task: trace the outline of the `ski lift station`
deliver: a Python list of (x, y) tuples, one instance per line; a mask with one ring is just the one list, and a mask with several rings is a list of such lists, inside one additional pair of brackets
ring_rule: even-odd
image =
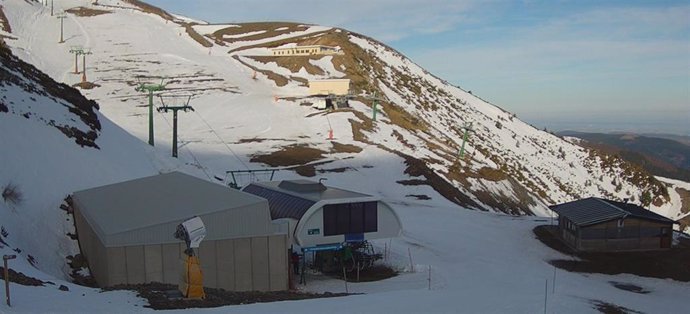
[(80, 248), (90, 267), (91, 272), (99, 286), (103, 287), (121, 284), (135, 284), (153, 282), (178, 284), (186, 245), (174, 237), (177, 225), (197, 215), (205, 223), (206, 235), (198, 250), (205, 287), (220, 288), (231, 291), (267, 291), (286, 290), (288, 286), (288, 255), (287, 225), (271, 222), (269, 203), (266, 199), (178, 172), (173, 172), (75, 192), (71, 197)]
[(379, 198), (351, 191), (326, 186), (321, 183), (307, 180), (283, 180), (285, 181), (255, 182), (245, 187), (243, 191), (259, 196), (268, 200), (270, 208), (271, 219), (277, 222), (287, 222), (289, 243), (300, 248), (304, 251), (336, 250), (341, 248), (344, 243), (351, 242), (359, 242), (375, 239), (396, 237), (400, 235), (402, 227), (398, 216), (393, 209)]

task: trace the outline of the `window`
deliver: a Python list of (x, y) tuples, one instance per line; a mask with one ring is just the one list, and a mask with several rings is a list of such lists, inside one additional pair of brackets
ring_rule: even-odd
[(377, 202), (362, 202), (358, 203), (334, 204), (324, 206), (323, 211), (324, 236), (328, 236), (346, 234), (355, 234), (369, 232), (376, 232), (378, 224), (377, 219)]

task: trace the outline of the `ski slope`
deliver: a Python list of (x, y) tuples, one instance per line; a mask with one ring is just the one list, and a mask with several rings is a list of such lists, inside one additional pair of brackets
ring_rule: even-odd
[[(24, 202), (15, 208), (0, 201), (0, 223), (10, 232), (0, 254), (16, 253), (12, 249), (21, 248), (20, 258), (11, 262), (11, 269), (56, 284), (43, 287), (12, 286), (12, 308), (0, 303), (1, 313), (90, 313), (99, 312), (122, 313), (153, 312), (142, 299), (127, 291), (104, 292), (65, 282), (65, 256), (77, 252), (73, 242), (64, 235), (72, 230), (66, 214), (58, 208), (65, 196), (75, 190), (178, 169), (217, 182), (228, 170), (264, 167), (249, 160), (254, 153), (275, 151), (285, 144), (305, 143), (328, 152), (333, 146), (326, 138), (331, 127), (337, 142), (362, 147), (361, 153), (328, 153), (328, 168), (346, 168), (350, 171), (317, 173), (319, 177), (329, 178), (328, 184), (381, 196), (399, 212), (405, 230), (401, 238), (392, 239), (390, 264), (402, 271), (399, 276), (379, 282), (349, 284), (349, 291), (364, 294), (338, 298), (231, 306), (213, 309), (192, 309), (184, 312), (241, 313), (354, 313), (543, 313), (545, 292), (547, 313), (597, 313), (590, 300), (600, 300), (646, 313), (685, 313), (690, 283), (626, 275), (579, 274), (557, 270), (553, 287), (554, 269), (547, 260), (567, 257), (542, 245), (532, 234), (532, 227), (549, 223), (549, 218), (508, 215), (462, 210), (428, 186), (403, 186), (394, 182), (418, 178), (407, 175), (404, 159), (387, 149), (406, 147), (388, 136), (397, 127), (382, 123), (370, 139), (385, 144), (384, 148), (355, 141), (348, 119), (358, 119), (354, 112), (338, 112), (325, 115), (281, 97), (305, 95), (307, 88), (293, 81), (281, 88), (261, 73), (253, 80), (253, 71), (226, 52), (239, 46), (203, 47), (188, 36), (184, 28), (159, 16), (125, 8), (100, 7), (113, 13), (80, 18), (69, 13), (65, 23), (66, 44), (58, 44), (60, 21), (50, 14), (50, 8), (18, 0), (1, 2), (16, 39), (9, 42), (15, 54), (59, 81), (74, 85), (81, 77), (74, 73), (74, 56), (68, 53), (70, 46), (90, 47), (93, 54), (87, 56), (87, 77), (101, 87), (82, 92), (100, 104), (98, 150), (80, 147), (55, 129), (22, 116), (0, 113), (0, 145), (3, 149), (0, 178), (15, 183), (24, 191)], [(156, 147), (147, 146), (148, 128), (146, 97), (134, 89), (139, 82), (158, 83), (163, 76), (172, 95), (194, 95), (191, 102), (196, 112), (180, 113), (180, 160), (170, 158), (172, 116), (157, 112), (154, 117)], [(310, 282), (303, 290), (344, 292), (342, 280), (322, 279)], [(637, 294), (615, 288), (608, 281), (628, 282), (652, 291), (648, 294)], [(36, 107), (31, 110), (66, 123), (76, 123), (63, 111), (54, 112), (50, 109)], [(473, 185), (495, 189), (497, 193), (511, 193), (502, 181), (490, 183), (476, 179)], [(91, 1), (55, 1), (57, 10), (89, 5)], [(17, 104), (33, 95), (2, 91)], [(364, 102), (352, 101), (354, 110), (370, 116), (370, 109)], [(294, 172), (280, 171), (275, 179), (298, 177)], [(486, 116), (502, 114), (473, 103)], [(419, 202), (407, 195), (427, 195), (432, 199)], [(678, 210), (673, 203), (662, 209), (671, 215)], [(587, 170), (579, 167), (574, 177), (585, 178)], [(39, 262), (34, 267), (27, 261), (29, 254)], [(100, 1), (104, 5), (123, 5), (118, 1)], [(540, 166), (546, 168), (557, 163), (550, 159)], [(537, 140), (557, 142), (546, 134)], [(500, 140), (513, 144), (508, 132)], [(320, 26), (310, 30), (316, 33), (328, 29)], [(60, 284), (69, 287), (69, 291), (58, 291)], [(427, 281), (429, 267), (431, 271), (431, 290)], [(236, 43), (250, 46), (261, 41)], [(386, 94), (393, 99), (397, 94), (391, 90)], [(246, 51), (259, 54), (261, 47)], [(576, 147), (567, 153), (576, 157)], [(482, 125), (493, 125), (487, 119)], [(264, 70), (274, 65), (261, 65)]]

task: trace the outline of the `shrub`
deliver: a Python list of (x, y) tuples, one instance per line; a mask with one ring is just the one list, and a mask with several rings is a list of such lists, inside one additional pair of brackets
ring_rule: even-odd
[(14, 184), (10, 182), (3, 188), (2, 193), (2, 197), (5, 202), (9, 204), (15, 205), (19, 205), (22, 202), (23, 198), (22, 194), (17, 185)]

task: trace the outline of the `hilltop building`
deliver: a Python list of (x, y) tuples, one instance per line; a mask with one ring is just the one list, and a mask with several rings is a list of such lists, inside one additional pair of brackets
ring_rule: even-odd
[(271, 50), (274, 56), (298, 56), (321, 55), (329, 55), (344, 54), (341, 50), (335, 47), (326, 46), (322, 45), (310, 45), (306, 46), (301, 46), (282, 48), (272, 48)]
[(580, 251), (615, 251), (648, 250), (671, 248), (673, 221), (637, 205), (593, 197), (589, 198), (551, 206), (549, 207), (558, 214), (558, 231), (560, 236), (566, 244)]

